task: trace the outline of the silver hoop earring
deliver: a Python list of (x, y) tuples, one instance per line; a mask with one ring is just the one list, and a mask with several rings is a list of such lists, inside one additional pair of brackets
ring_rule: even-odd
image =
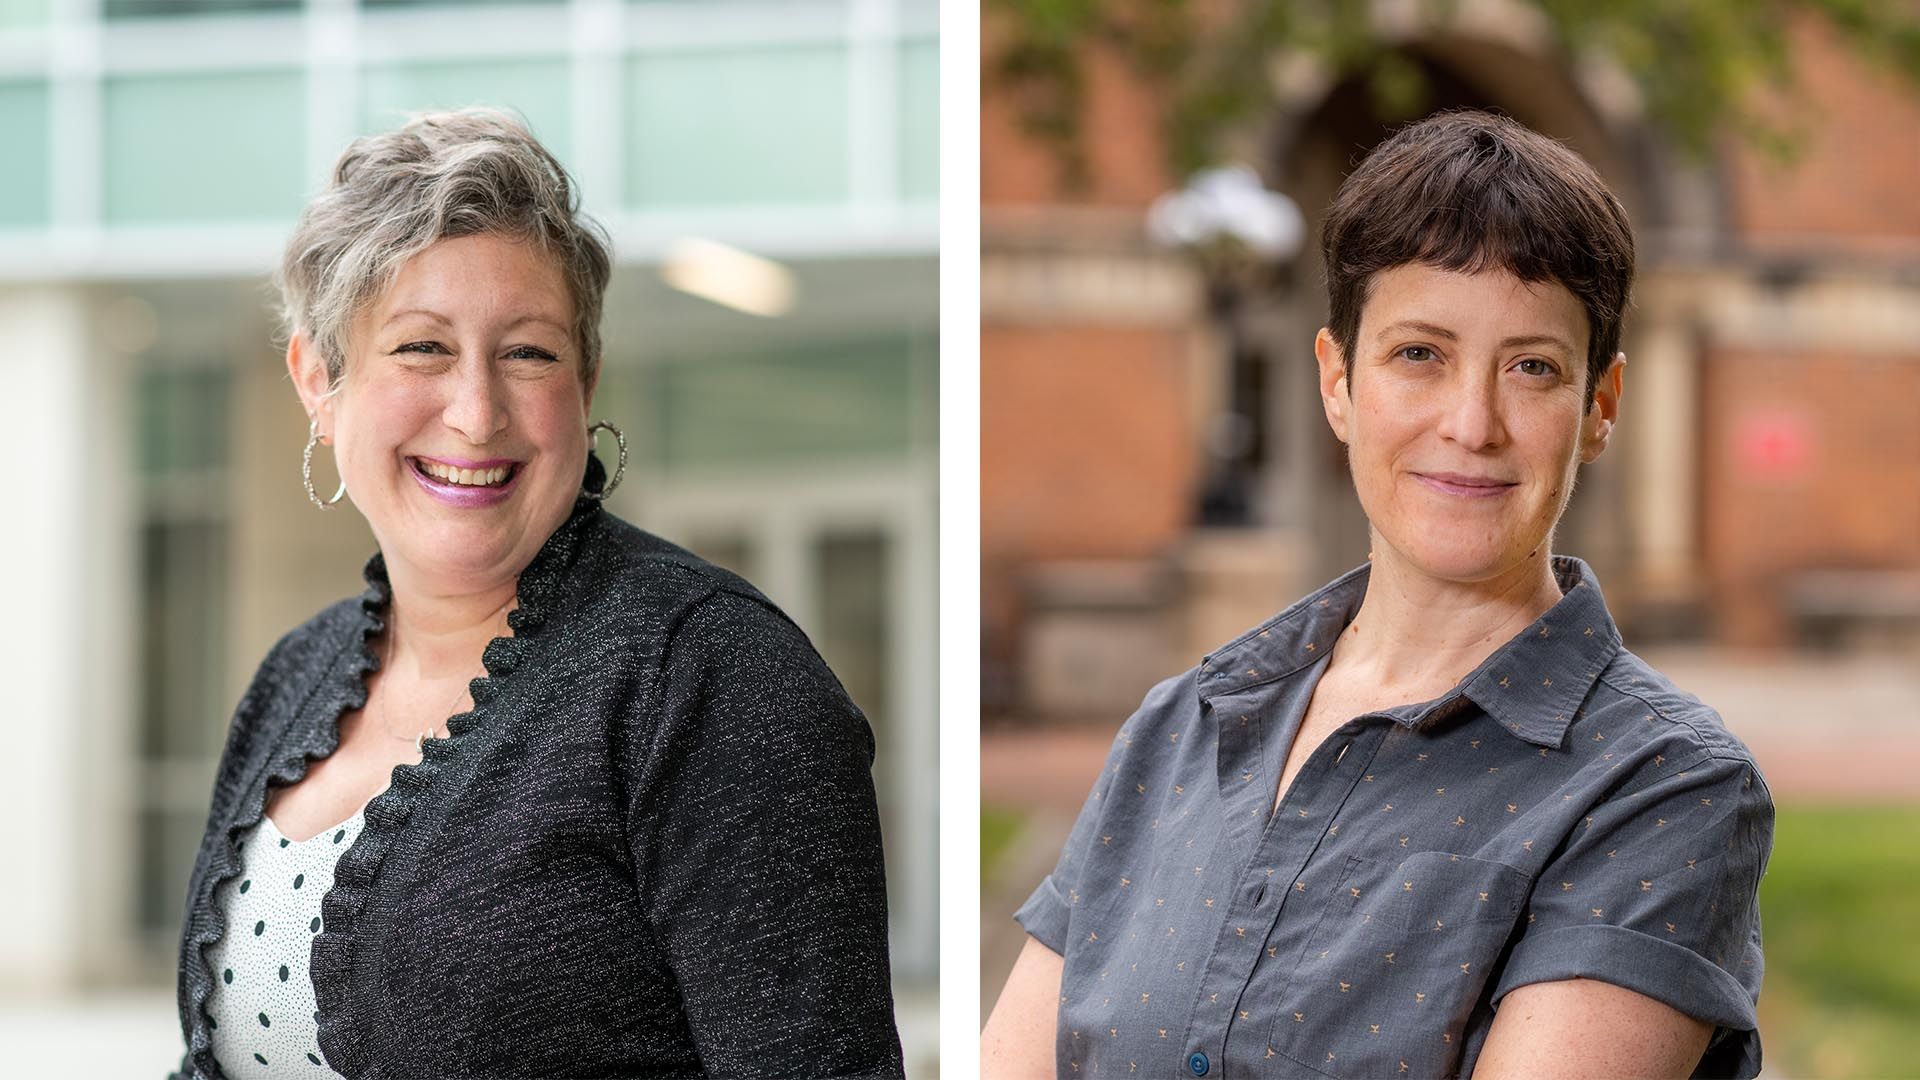
[(615, 425), (603, 420), (593, 424), (588, 428), (589, 442), (589, 451), (592, 452), (598, 430), (605, 429), (613, 433), (618, 446), (618, 459), (615, 471), (599, 493), (582, 491), (583, 497), (598, 500), (604, 500), (621, 482), (628, 459), (628, 450), (624, 435)]
[(312, 459), (315, 448), (319, 441), (316, 419), (310, 422), (310, 436), (303, 453), (302, 476), (306, 494), (310, 501), (321, 510), (329, 509), (346, 494), (346, 484), (343, 476), (338, 489), (332, 498), (324, 501), (319, 498), (312, 482)]

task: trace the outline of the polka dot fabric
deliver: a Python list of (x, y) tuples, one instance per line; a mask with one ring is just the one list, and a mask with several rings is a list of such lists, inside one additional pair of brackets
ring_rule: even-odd
[(223, 884), (216, 901), (226, 910), (228, 932), (206, 951), (216, 977), (206, 1005), (214, 1054), (225, 1074), (234, 1080), (276, 1080), (288, 1077), (334, 1077), (340, 1075), (328, 1066), (317, 1042), (316, 1000), (308, 966), (311, 944), (320, 927), (321, 900), (333, 883), (335, 863), (358, 834), (364, 822), (362, 811), (302, 842), (289, 839), (266, 817), (243, 840), (241, 875)]

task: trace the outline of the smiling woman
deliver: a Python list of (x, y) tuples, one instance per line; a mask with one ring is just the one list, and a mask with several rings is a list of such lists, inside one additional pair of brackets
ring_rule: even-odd
[(1618, 199), (1568, 149), (1505, 118), (1463, 111), (1429, 118), (1393, 134), (1346, 179), (1323, 226), (1331, 317), (1314, 339), (1324, 417), (1342, 442), (1371, 531), (1372, 558), (1154, 688), (1122, 728), (1055, 868), (1016, 915), (1030, 936), (982, 1035), (987, 1074), (1408, 1077), (1755, 1076), (1761, 1063), (1755, 1008), (1763, 965), (1756, 892), (1771, 846), (1774, 806), (1750, 753), (1711, 710), (1625, 649), (1590, 566), (1550, 548), (1579, 471), (1609, 446), (1624, 387), (1619, 333), (1633, 274), (1632, 234)]
[[(590, 410), (598, 365), (589, 370), (574, 335), (570, 290), (560, 268), (536, 243), (493, 232), (443, 239), (401, 264), (390, 285), (352, 319), (347, 370), (336, 380), (298, 333), (288, 348), (288, 366), (325, 442), (331, 437), (342, 478), (387, 556), (389, 574), (405, 576), (427, 567), (456, 586), (490, 583), (499, 591), (568, 513), (586, 461), (585, 418)], [(446, 513), (447, 506), (467, 511), (495, 508), (492, 513)]]
[(1584, 359), (1589, 332), (1581, 304), (1558, 282), (1529, 283), (1500, 268), (1471, 274), (1416, 262), (1378, 271), (1351, 351), (1341, 348), (1328, 328), (1316, 335), (1322, 399), (1331, 427), (1348, 449), (1351, 473), (1372, 529), (1377, 557), (1385, 549), (1438, 581), (1538, 580), (1539, 559), (1572, 494), (1579, 465), (1595, 460), (1606, 448), (1619, 407), (1625, 358), (1616, 356), (1590, 388)]
[[(871, 729), (805, 635), (749, 583), (603, 511), (612, 480), (589, 448), (600, 357), (599, 316), (611, 265), (604, 239), (580, 213), (566, 171), (517, 121), (494, 111), (436, 114), (352, 144), (291, 238), (280, 280), (288, 312), (287, 366), (310, 419), (305, 486), (321, 509), (349, 496), (377, 539), (362, 595), (325, 609), (272, 647), (239, 704), (228, 733), (190, 886), (180, 957), (181, 1077), (362, 1076), (474, 1077), (899, 1075)], [(310, 458), (328, 444), (344, 483), (331, 501), (313, 490)]]

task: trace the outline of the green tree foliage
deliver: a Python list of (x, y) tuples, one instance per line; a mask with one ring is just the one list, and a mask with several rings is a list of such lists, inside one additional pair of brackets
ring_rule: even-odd
[[(1080, 124), (1087, 97), (1086, 58), (1091, 48), (1111, 48), (1162, 93), (1170, 168), (1181, 177), (1222, 159), (1222, 134), (1258, 116), (1271, 99), (1269, 72), (1273, 57), (1288, 52), (1310, 56), (1336, 79), (1362, 78), (1383, 118), (1420, 116), (1427, 90), (1425, 75), (1396, 42), (1382, 35), (1376, 12), (1394, 9), (1399, 24), (1439, 30), (1454, 16), (1457, 0), (986, 0), (994, 48), (987, 77), (1014, 98), (1024, 130), (1054, 147), (1069, 185), (1084, 185), (1088, 172)], [(1520, 0), (1544, 17), (1560, 60), (1570, 65), (1596, 53), (1609, 57), (1638, 87), (1648, 118), (1685, 151), (1704, 155), (1717, 132), (1730, 131), (1778, 158), (1792, 157), (1811, 118), (1760, 106), (1763, 98), (1789, 104), (1794, 78), (1787, 31), (1795, 17), (1810, 14), (1826, 20), (1856, 57), (1898, 72), (1920, 91), (1920, 5), (1892, 0)]]

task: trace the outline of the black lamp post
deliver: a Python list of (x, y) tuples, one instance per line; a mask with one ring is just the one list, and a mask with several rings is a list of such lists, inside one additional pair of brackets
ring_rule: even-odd
[(1240, 526), (1253, 524), (1253, 503), (1264, 382), (1260, 354), (1244, 328), (1244, 313), (1249, 295), (1277, 268), (1297, 255), (1304, 236), (1304, 220), (1294, 201), (1266, 187), (1254, 171), (1242, 165), (1198, 172), (1182, 189), (1158, 197), (1147, 212), (1148, 236), (1160, 245), (1185, 252), (1196, 261), (1204, 277), (1209, 317), (1224, 330), (1228, 351), (1224, 408), (1210, 419), (1204, 442), (1206, 464), (1198, 510), (1201, 525)]

